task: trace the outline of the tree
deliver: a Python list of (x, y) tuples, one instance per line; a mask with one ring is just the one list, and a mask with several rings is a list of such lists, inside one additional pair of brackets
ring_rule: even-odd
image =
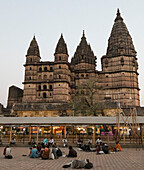
[(98, 85), (96, 81), (91, 81), (84, 83), (80, 85), (77, 91), (77, 92), (73, 98), (72, 101), (74, 111), (77, 115), (77, 113), (82, 113), (84, 115), (93, 115), (95, 116), (99, 114), (98, 110), (99, 111), (101, 112), (103, 109), (103, 104), (100, 102), (99, 101), (100, 94), (99, 94), (102, 89), (102, 87)]

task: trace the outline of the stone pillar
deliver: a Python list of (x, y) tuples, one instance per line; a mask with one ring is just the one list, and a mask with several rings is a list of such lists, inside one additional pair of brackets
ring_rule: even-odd
[(95, 139), (96, 127), (94, 125), (93, 133), (92, 144), (95, 145)]
[(66, 138), (66, 126), (64, 126), (64, 138)]
[(31, 125), (29, 128), (29, 142), (31, 142)]
[(36, 143), (38, 144), (38, 140), (39, 130), (39, 126), (37, 124), (37, 139)]
[(74, 126), (72, 126), (72, 138), (74, 144)]
[(11, 142), (12, 138), (12, 124), (10, 127), (10, 135), (9, 142)]
[(123, 126), (123, 143), (125, 146), (125, 132), (124, 134), (125, 130)]
[(141, 125), (140, 128), (141, 134), (141, 138), (142, 146), (143, 148), (144, 141), (143, 137), (144, 139), (144, 125)]
[(51, 124), (51, 137), (53, 134), (53, 126)]

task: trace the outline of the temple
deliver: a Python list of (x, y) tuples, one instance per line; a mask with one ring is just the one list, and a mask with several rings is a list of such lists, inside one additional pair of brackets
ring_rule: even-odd
[[(15, 97), (10, 95), (8, 99), (8, 107), (12, 108), (12, 112), (17, 113), (18, 116), (36, 116), (36, 114), (40, 116), (47, 116), (52, 114), (46, 112), (46, 110), (50, 110), (55, 106), (62, 104), (66, 104), (70, 103), (74, 96), (78, 95), (82, 95), (86, 98), (89, 98), (88, 84), (92, 83), (91, 88), (98, 91), (93, 95), (93, 100), (103, 103), (109, 101), (111, 104), (119, 102), (122, 108), (135, 107), (139, 107), (140, 103), (138, 77), (138, 66), (136, 54), (132, 39), (120, 13), (119, 8), (117, 12), (109, 39), (108, 40), (108, 45), (106, 55), (102, 56), (101, 60), (102, 70), (98, 71), (96, 67), (97, 59), (90, 45), (87, 41), (84, 30), (82, 36), (82, 37), (70, 62), (68, 62), (68, 57), (69, 57), (66, 43), (62, 34), (61, 35), (56, 47), (54, 54), (54, 62), (46, 61), (41, 61), (41, 57), (38, 43), (34, 35), (31, 42), (26, 55), (26, 62), (24, 65), (25, 69), (24, 86), (23, 92), (19, 91), (24, 95), (15, 95)], [(43, 113), (37, 112), (33, 112), (36, 108), (43, 111)], [(27, 109), (30, 113), (22, 111)]]

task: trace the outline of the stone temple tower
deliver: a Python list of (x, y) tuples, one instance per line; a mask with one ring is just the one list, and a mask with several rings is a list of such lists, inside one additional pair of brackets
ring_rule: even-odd
[(24, 83), (24, 91), (23, 98), (23, 102), (29, 102), (29, 101), (31, 102), (36, 101), (36, 83), (34, 83), (37, 79), (37, 63), (41, 62), (40, 61), (40, 55), (39, 48), (37, 42), (35, 38), (35, 36), (34, 36), (32, 41), (31, 42), (27, 52), (26, 58), (26, 62), (24, 66), (25, 66), (25, 79), (23, 85)]
[(56, 47), (54, 55), (55, 57), (54, 64), (53, 81), (53, 100), (56, 102), (68, 102), (70, 99), (70, 73), (68, 61), (68, 55), (67, 46), (65, 42), (62, 33), (61, 36)]
[(138, 77), (138, 65), (136, 56), (136, 52), (134, 47), (132, 39), (120, 13), (119, 9), (118, 8), (117, 14), (108, 42), (108, 46), (106, 55), (102, 57), (102, 64), (103, 80), (103, 85), (105, 93), (105, 98), (109, 98), (113, 100), (118, 101), (120, 102), (122, 106), (140, 106), (139, 92)]

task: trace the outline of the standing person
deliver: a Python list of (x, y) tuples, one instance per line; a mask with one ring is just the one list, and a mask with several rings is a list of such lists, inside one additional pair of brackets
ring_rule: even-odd
[(102, 144), (102, 141), (100, 137), (99, 136), (96, 142), (96, 146), (98, 143)]
[(52, 145), (54, 144), (54, 139), (51, 137), (49, 141), (49, 144)]
[(63, 146), (64, 147), (68, 146), (67, 145), (67, 139), (65, 137), (63, 140), (62, 138)]
[(47, 139), (46, 136), (42, 143), (45, 147), (47, 144)]
[(11, 154), (11, 148), (7, 145), (4, 149), (3, 155), (5, 155), (5, 158), (10, 159), (12, 159), (13, 158)]
[(38, 158), (38, 152), (35, 145), (34, 147), (33, 145), (33, 148), (30, 155), (30, 158)]
[(77, 152), (71, 147), (73, 146), (69, 146), (69, 155), (68, 153), (67, 157), (77, 157)]

